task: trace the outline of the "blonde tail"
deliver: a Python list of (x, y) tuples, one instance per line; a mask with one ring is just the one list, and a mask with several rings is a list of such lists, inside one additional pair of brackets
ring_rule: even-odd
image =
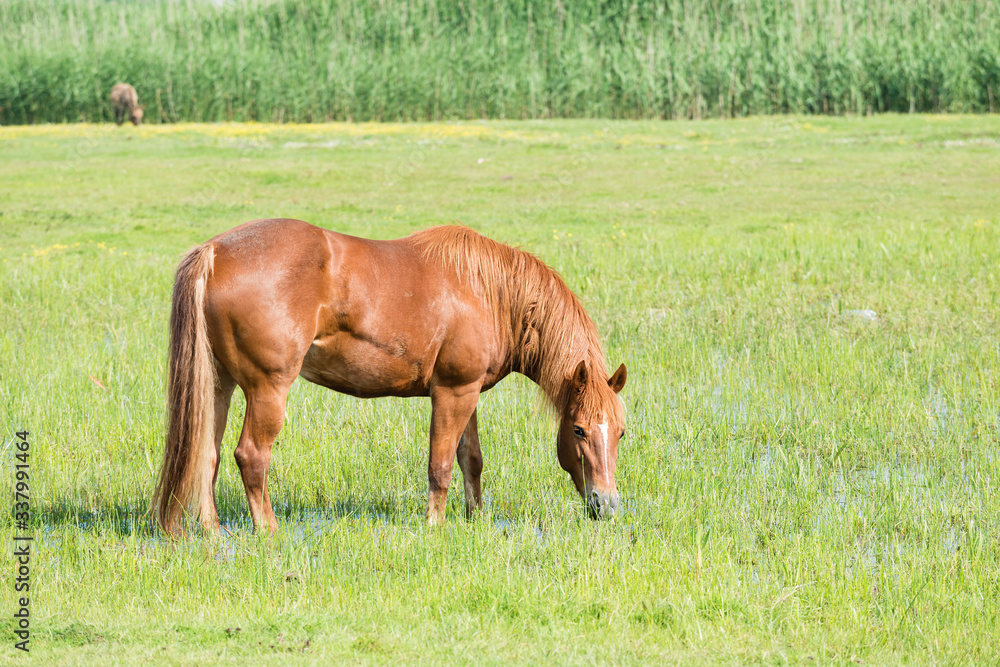
[(170, 537), (183, 534), (183, 520), (189, 511), (191, 516), (215, 516), (214, 507), (208, 508), (202, 505), (214, 502), (212, 487), (215, 463), (214, 430), (214, 396), (216, 377), (204, 311), (206, 285), (214, 264), (214, 248), (208, 243), (189, 251), (179, 265), (176, 273), (170, 322), (170, 351), (168, 385), (168, 415), (166, 444), (163, 461), (153, 496), (153, 510), (160, 526)]

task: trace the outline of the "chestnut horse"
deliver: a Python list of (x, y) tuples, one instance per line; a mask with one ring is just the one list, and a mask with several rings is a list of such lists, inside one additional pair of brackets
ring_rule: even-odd
[(595, 517), (611, 517), (618, 505), (615, 470), (619, 441), (624, 432), (624, 407), (616, 395), (627, 381), (625, 365), (609, 376), (595, 326), (575, 296), (556, 273), (532, 255), (484, 237), (465, 227), (437, 227), (398, 240), (374, 241), (331, 232), (298, 220), (270, 219), (245, 223), (191, 250), (180, 263), (175, 279), (171, 316), (166, 449), (153, 501), (158, 523), (168, 535), (184, 533), (185, 516), (196, 517), (208, 532), (219, 532), (214, 490), (230, 399), (237, 384), (246, 396), (246, 413), (235, 454), (256, 530), (274, 532), (277, 527), (267, 487), (271, 448), (284, 422), (287, 394), (296, 376), (356, 397), (429, 396), (432, 403), (426, 520), (430, 525), (442, 521), (455, 456), (464, 476), (466, 513), (470, 515), (480, 508), (482, 459), (476, 414), (479, 395), (515, 371), (538, 383), (561, 417), (557, 443), (558, 459)]

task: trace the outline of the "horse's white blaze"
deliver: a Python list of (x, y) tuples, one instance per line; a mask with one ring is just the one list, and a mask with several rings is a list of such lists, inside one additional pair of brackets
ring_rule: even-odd
[(599, 425), (602, 436), (603, 458), (605, 483), (609, 485), (608, 462), (608, 422), (606, 421)]

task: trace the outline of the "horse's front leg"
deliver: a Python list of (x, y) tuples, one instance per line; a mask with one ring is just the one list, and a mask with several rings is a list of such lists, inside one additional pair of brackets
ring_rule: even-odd
[(481, 489), (481, 475), (483, 467), (483, 462), (477, 426), (477, 410), (474, 410), (459, 442), (457, 453), (457, 459), (463, 475), (465, 496), (466, 516), (470, 520), (482, 508)]
[(444, 521), (447, 492), (460, 439), (470, 423), (477, 404), (481, 388), (480, 383), (457, 387), (436, 386), (431, 390), (432, 410), (428, 472), (429, 487), (426, 517), (428, 525), (434, 525)]

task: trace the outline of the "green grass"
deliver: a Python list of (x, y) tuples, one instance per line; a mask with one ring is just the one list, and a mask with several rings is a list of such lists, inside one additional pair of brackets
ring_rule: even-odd
[[(394, 663), (912, 663), (983, 664), (997, 661), (1000, 383), (1000, 117), (885, 116), (868, 119), (775, 118), (677, 123), (586, 121), (379, 125), (179, 125), (118, 129), (105, 125), (0, 128), (0, 455), (10, 465), (14, 430), (31, 429), (37, 548), (32, 565), (33, 658), (40, 664), (173, 662), (179, 664)], [(172, 272), (183, 250), (247, 219), (289, 215), (349, 233), (388, 239), (434, 224), (457, 221), (532, 251), (561, 272), (599, 326), (611, 365), (628, 364), (628, 428), (617, 470), (625, 511), (610, 523), (589, 522), (555, 455), (555, 425), (530, 382), (512, 377), (482, 397), (480, 412), (488, 509), (483, 520), (462, 519), (457, 468), (445, 527), (423, 528), (428, 400), (355, 400), (299, 381), (289, 398), (287, 422), (275, 448), (270, 485), (282, 528), (270, 542), (253, 536), (232, 451), (243, 408), (234, 402), (219, 480), (220, 511), (235, 533), (223, 543), (164, 544), (143, 519), (162, 451), (167, 319)], [(0, 600), (8, 629), (15, 597), (5, 577)], [(4, 512), (0, 538), (10, 546), (14, 524)], [(12, 470), (5, 464), (0, 489), (11, 498)], [(851, 311), (875, 310), (874, 322)]]
[(887, 111), (995, 112), (1000, 109), (1000, 0), (669, 0), (658, 2), (518, 0), (224, 0), (4, 0), (0, 14), (0, 124), (110, 120), (109, 91), (118, 80), (133, 84), (146, 105), (146, 122), (246, 120), (265, 121), (499, 119), (570, 117), (663, 118), (735, 117), (772, 113), (860, 114)]

